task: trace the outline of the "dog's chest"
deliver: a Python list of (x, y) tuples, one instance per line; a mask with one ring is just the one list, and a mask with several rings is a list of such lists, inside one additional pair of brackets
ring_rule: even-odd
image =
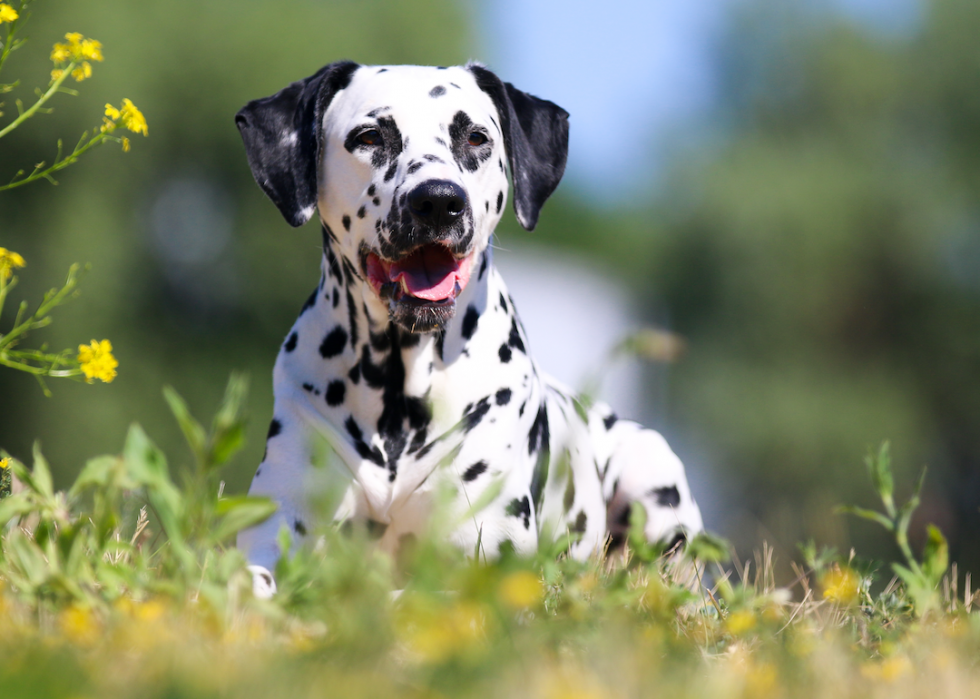
[(373, 319), (367, 304), (354, 297), (351, 286), (337, 283), (328, 273), (291, 330), (277, 360), (274, 378), (276, 396), (305, 396), (307, 420), (319, 422), (347, 447), (335, 450), (347, 463), (372, 510), (372, 516), (379, 517), (425, 484), (433, 474), (445, 469), (488, 471), (524, 471), (524, 437), (531, 427), (535, 411), (527, 409), (541, 400), (536, 369), (527, 354), (526, 339), (503, 282), (489, 263), (459, 299), (458, 317), (442, 334), (413, 335)]

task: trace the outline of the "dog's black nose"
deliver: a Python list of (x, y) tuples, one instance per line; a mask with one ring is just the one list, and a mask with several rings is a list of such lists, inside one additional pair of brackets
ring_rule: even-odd
[(420, 222), (430, 227), (439, 228), (451, 225), (462, 215), (466, 204), (466, 194), (460, 186), (447, 180), (427, 180), (416, 187), (408, 194), (408, 205), (415, 218)]

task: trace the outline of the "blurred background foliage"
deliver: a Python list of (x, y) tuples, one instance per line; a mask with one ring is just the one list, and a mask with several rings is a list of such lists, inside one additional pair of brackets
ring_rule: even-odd
[[(895, 553), (872, 527), (831, 514), (838, 502), (872, 503), (861, 461), (869, 446), (891, 438), (897, 468), (908, 486), (923, 463), (930, 467), (921, 516), (949, 534), (952, 559), (976, 571), (980, 562), (980, 213), (976, 197), (980, 180), (980, 5), (970, 0), (925, 2), (917, 31), (899, 36), (879, 36), (831, 15), (816, 16), (774, 0), (747, 0), (729, 7), (733, 19), (715, 49), (721, 99), (698, 146), (681, 147), (645, 195), (612, 205), (597, 203), (585, 188), (566, 184), (546, 207), (533, 242), (579, 252), (626, 283), (649, 321), (667, 325), (686, 339), (688, 351), (652, 389), (665, 409), (658, 425), (689, 467), (709, 525), (747, 552), (767, 538), (785, 561), (803, 538), (891, 558)], [(112, 386), (54, 383), (54, 398), (45, 399), (31, 377), (0, 371), (0, 445), (24, 459), (38, 438), (62, 486), (91, 455), (119, 451), (129, 422), (138, 419), (166, 452), (177, 453), (182, 440), (161, 396), (162, 385), (173, 384), (198, 414), (213, 412), (231, 369), (250, 371), (254, 381), (248, 446), (229, 473), (227, 491), (245, 491), (261, 455), (271, 403), (271, 369), (278, 347), (318, 275), (318, 230), (289, 228), (251, 180), (232, 115), (243, 105), (342, 57), (365, 63), (455, 64), (483, 56), (484, 42), (476, 4), (444, 0), (257, 3), (141, 3), (44, 1), (34, 6), (26, 47), (12, 56), (5, 71), (22, 79), (21, 93), (47, 82), (50, 45), (72, 30), (102, 41), (106, 58), (77, 98), (59, 97), (52, 115), (34, 119), (0, 148), (0, 180), (53, 153), (56, 137), (72, 140), (99, 122), (104, 103), (131, 98), (147, 116), (150, 134), (125, 155), (108, 146), (60, 175), (57, 189), (43, 182), (0, 196), (0, 243), (28, 259), (17, 293), (33, 300), (60, 281), (70, 262), (92, 262), (81, 296), (42, 337), (54, 348), (110, 337), (121, 366)], [(615, 148), (633, 147), (629, 123), (610, 124), (608, 138)], [(529, 239), (509, 213), (499, 231), (509, 243)]]

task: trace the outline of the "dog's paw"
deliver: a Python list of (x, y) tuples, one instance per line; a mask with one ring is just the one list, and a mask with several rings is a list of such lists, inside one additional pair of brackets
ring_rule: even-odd
[(269, 570), (262, 566), (255, 565), (251, 565), (247, 568), (252, 575), (253, 585), (253, 595), (258, 599), (269, 599), (276, 594), (277, 589), (274, 577)]

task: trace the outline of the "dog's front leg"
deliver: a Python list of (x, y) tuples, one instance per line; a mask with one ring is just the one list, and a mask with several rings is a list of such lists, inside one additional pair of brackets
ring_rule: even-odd
[(336, 516), (344, 494), (350, 489), (353, 477), (338, 452), (336, 436), (325, 434), (313, 427), (318, 421), (307, 419), (303, 412), (302, 402), (277, 399), (268, 434), (265, 454), (256, 472), (249, 490), (250, 495), (270, 497), (277, 505), (277, 511), (265, 522), (239, 533), (237, 543), (246, 556), (253, 576), (253, 591), (257, 597), (268, 598), (277, 591), (272, 571), (282, 554), (279, 539), (283, 527), (289, 533), (291, 544), (301, 540), (312, 530), (312, 521), (328, 522)]

